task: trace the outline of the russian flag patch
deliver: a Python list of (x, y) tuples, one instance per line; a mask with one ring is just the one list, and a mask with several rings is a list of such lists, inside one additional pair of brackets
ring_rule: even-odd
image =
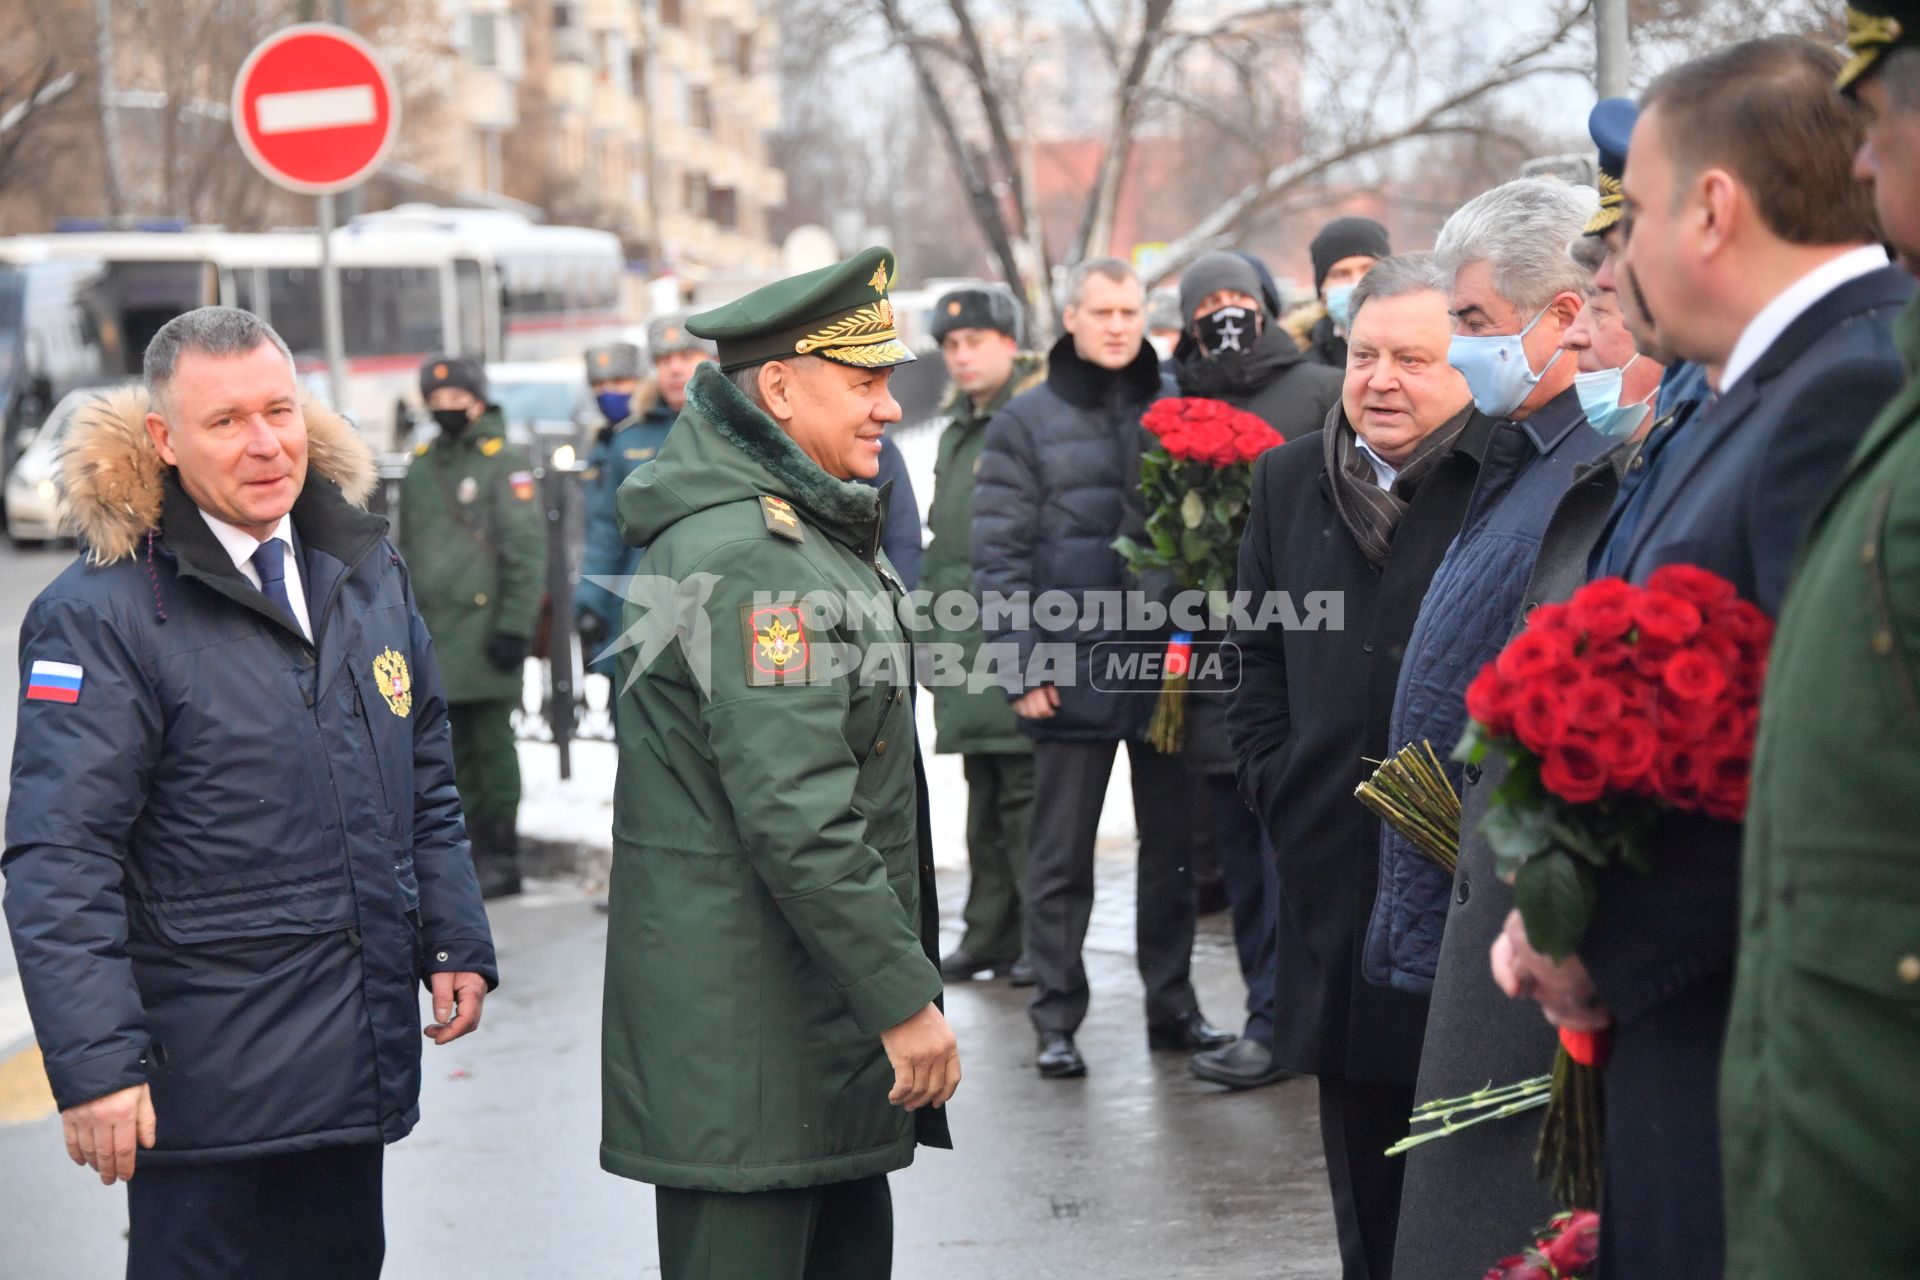
[(71, 704), (77, 703), (83, 682), (83, 668), (76, 664), (37, 660), (31, 666), (25, 697), (30, 700), (40, 700)]

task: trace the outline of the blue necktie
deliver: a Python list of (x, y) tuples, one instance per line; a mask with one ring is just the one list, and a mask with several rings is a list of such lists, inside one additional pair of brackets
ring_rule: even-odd
[(290, 619), (294, 618), (285, 578), (285, 545), (279, 538), (272, 538), (261, 543), (250, 559), (260, 578), (262, 593), (283, 609)]

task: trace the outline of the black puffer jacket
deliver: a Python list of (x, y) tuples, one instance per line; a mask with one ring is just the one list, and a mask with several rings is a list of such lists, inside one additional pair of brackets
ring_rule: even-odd
[[(1288, 441), (1319, 431), (1341, 396), (1342, 372), (1311, 360), (1284, 329), (1270, 320), (1250, 352), (1209, 358), (1189, 334), (1182, 337), (1172, 359), (1181, 396), (1216, 398), (1259, 416)], [(1183, 761), (1192, 772), (1208, 775), (1232, 775), (1237, 767), (1226, 733), (1224, 695), (1193, 693), (1186, 698)], [(1224, 632), (1207, 640), (1225, 640)]]
[[(1139, 485), (1139, 461), (1148, 442), (1140, 418), (1150, 404), (1170, 392), (1152, 348), (1143, 342), (1135, 360), (1124, 370), (1111, 372), (1080, 358), (1070, 337), (1054, 345), (1046, 383), (1015, 398), (993, 418), (979, 462), (971, 527), (974, 582), (981, 597), (1036, 600), (1045, 592), (1063, 593), (1074, 604), (1072, 623), (1062, 629), (1043, 629), (1036, 615), (1023, 627), (985, 613), (982, 620), (987, 642), (1017, 651), (1017, 670), (1001, 665), (1002, 683), (1011, 698), (1046, 683), (1056, 685), (1061, 703), (1052, 719), (1021, 721), (1022, 728), (1035, 738), (1095, 740), (1126, 738), (1145, 726), (1157, 682), (1118, 686), (1103, 675), (1100, 689), (1093, 688), (1093, 647), (1130, 638), (1122, 629), (1103, 626), (1085, 605), (1093, 593), (1121, 593), (1136, 586), (1112, 544), (1121, 535), (1143, 536), (1145, 516)], [(1057, 679), (1038, 675), (1050, 657), (1062, 659)]]

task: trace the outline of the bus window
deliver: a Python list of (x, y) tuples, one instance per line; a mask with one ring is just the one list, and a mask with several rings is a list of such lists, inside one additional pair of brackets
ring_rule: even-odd
[(468, 259), (459, 259), (454, 262), (456, 311), (458, 327), (458, 354), (484, 360), (488, 357), (487, 328), (484, 289), (479, 262)]
[(118, 320), (123, 366), (113, 372), (131, 375), (140, 374), (140, 362), (152, 337), (169, 321), (183, 313), (211, 303), (217, 296), (217, 276), (210, 263), (163, 262), (112, 262), (94, 288), (104, 295)]
[(270, 268), (266, 272), (271, 324), (295, 354), (323, 354), (324, 342), (319, 274), (315, 268)]
[(346, 352), (349, 357), (406, 355), (421, 356), (442, 349), (439, 272), (431, 267), (382, 267), (378, 268), (350, 268), (341, 270), (341, 303)]

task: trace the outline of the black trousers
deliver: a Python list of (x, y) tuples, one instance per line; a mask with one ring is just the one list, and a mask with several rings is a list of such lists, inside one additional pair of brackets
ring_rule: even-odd
[[(1082, 952), (1093, 905), (1095, 841), (1117, 741), (1038, 741), (1034, 751), (1035, 806), (1027, 868), (1028, 942), (1038, 984), (1028, 1012), (1038, 1031), (1074, 1033), (1088, 1012), (1089, 990)], [(1195, 896), (1190, 858), (1195, 782), (1178, 759), (1143, 743), (1128, 741), (1138, 845), (1135, 955), (1145, 987), (1147, 1021), (1152, 1025), (1172, 1020), (1199, 1007), (1189, 976), (1195, 929)]]
[(656, 1217), (662, 1280), (888, 1280), (891, 1275), (893, 1226), (890, 1190), (885, 1175), (803, 1189), (742, 1193), (694, 1191), (656, 1187)]
[(1386, 1157), (1385, 1151), (1409, 1133), (1415, 1086), (1382, 1085), (1324, 1076), (1319, 1078), (1320, 1121), (1342, 1263), (1342, 1280), (1390, 1280), (1406, 1160)]
[(1276, 856), (1258, 818), (1252, 813), (1230, 775), (1207, 777), (1218, 854), (1230, 907), (1236, 949), (1248, 995), (1243, 1037), (1271, 1048), (1274, 1036), (1279, 894)]
[(381, 1274), (385, 1248), (382, 1196), (384, 1148), (376, 1143), (209, 1164), (158, 1166), (140, 1163), (128, 1184), (128, 1280), (373, 1280)]

